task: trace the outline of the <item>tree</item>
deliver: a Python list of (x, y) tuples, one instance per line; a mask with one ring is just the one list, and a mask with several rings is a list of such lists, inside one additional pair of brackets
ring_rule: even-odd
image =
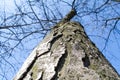
[[(2, 53), (6, 53), (9, 52), (9, 56), (11, 56), (12, 55), (12, 52), (15, 48), (18, 48), (18, 45), (22, 45), (22, 43), (25, 42), (23, 40), (27, 39), (28, 37), (30, 37), (30, 36), (35, 36), (36, 37), (37, 36), (38, 37), (38, 35), (36, 35), (36, 33), (40, 33), (43, 34), (44, 37), (46, 33), (52, 28), (50, 26), (53, 26), (53, 25), (60, 26), (60, 27), (63, 26), (64, 24), (72, 24), (74, 25), (79, 23), (75, 23), (74, 22), (72, 23), (72, 22), (68, 22), (71, 19), (66, 18), (62, 19), (63, 18), (64, 13), (60, 13), (62, 12), (59, 7), (60, 7), (59, 5), (63, 5), (63, 2), (64, 4), (69, 5), (65, 7), (74, 8), (76, 10), (76, 12), (77, 13), (76, 16), (74, 17), (74, 19), (73, 19), (74, 21), (78, 21), (83, 24), (84, 23), (84, 20), (81, 20), (85, 18), (86, 19), (90, 19), (89, 22), (87, 21), (88, 23), (85, 24), (89, 24), (90, 27), (90, 25), (89, 22), (91, 23), (91, 21), (94, 21), (94, 23), (92, 22), (92, 24), (91, 25), (97, 25), (98, 28), (99, 28), (99, 26), (102, 26), (103, 28), (107, 28), (108, 31), (108, 35), (106, 35), (107, 37), (105, 42), (105, 46), (103, 47), (103, 50), (105, 50), (109, 40), (112, 33), (115, 30), (119, 31), (119, 28), (117, 27), (119, 23), (119, 13), (118, 10), (117, 10), (118, 8), (116, 9), (117, 6), (119, 6), (119, 3), (116, 3), (114, 4), (114, 3), (111, 3), (111, 1), (110, 0), (106, 0), (105, 1), (103, 0), (103, 1), (93, 1), (93, 4), (91, 3), (92, 0), (87, 1), (87, 0), (84, 1), (80, 1), (80, 0), (73, 0), (73, 1), (68, 1), (68, 2), (66, 2), (64, 0), (59, 0), (59, 1), (57, 0), (55, 1), (55, 0), (49, 1), (49, 0), (46, 1), (44, 0), (38, 1), (36, 2), (36, 1), (31, 1), (31, 0), (28, 0), (26, 3), (28, 4), (25, 4), (25, 6), (22, 4), (23, 6), (20, 6), (16, 3), (17, 9), (19, 13), (16, 14), (8, 17), (5, 17), (5, 15), (3, 16), (3, 23), (1, 23), (1, 27), (0, 28), (2, 30), (3, 33), (5, 32), (6, 35), (8, 34), (10, 34), (11, 36), (8, 35), (8, 36), (5, 36), (3, 37), (3, 36), (0, 37), (5, 38), (5, 39), (3, 39), (4, 41), (1, 44), (6, 47), (5, 48), (1, 48), (2, 49)], [(90, 64), (91, 65), (91, 61), (89, 62), (89, 57), (91, 56), (89, 54), (85, 54), (89, 52), (83, 52), (83, 57), (81, 57), (82, 61), (81, 63), (83, 63), (84, 65), (83, 67), (85, 67), (85, 70), (88, 70), (89, 71), (88, 69), (86, 69), (86, 67), (90, 67), (91, 69), (90, 69), (90, 72), (91, 72), (91, 69), (93, 69), (93, 68), (91, 68)], [(55, 34), (54, 33), (55, 37), (52, 37), (50, 39), (51, 42), (54, 42), (54, 39), (55, 39), (55, 41), (58, 41), (56, 40), (57, 38), (61, 38), (62, 37), (61, 34), (60, 35), (58, 33), (60, 33), (57, 31), (57, 28), (55, 28)], [(19, 42), (15, 44), (15, 46), (12, 47), (10, 43), (11, 41), (16, 41), (16, 42)], [(56, 23), (60, 21), (61, 22), (56, 25)], [(71, 36), (70, 41), (73, 41), (73, 40), (71, 40), (72, 39), (72, 36)], [(82, 32), (78, 30), (77, 33)], [(5, 44), (4, 42), (8, 42), (8, 44)], [(84, 46), (85, 44), (79, 44)], [(98, 55), (100, 53), (98, 49)], [(106, 64), (108, 64), (108, 62), (106, 62), (106, 60), (105, 60)], [(110, 10), (110, 12), (105, 12), (105, 11), (109, 11)], [(69, 37), (68, 37), (68, 42), (69, 42)], [(88, 43), (91, 43), (91, 42), (87, 41)], [(109, 79), (111, 76), (107, 77)], [(89, 17), (89, 18), (86, 19), (86, 17)], [(110, 15), (107, 14), (112, 13)], [(90, 19), (90, 17), (92, 17), (92, 19)], [(110, 26), (110, 29), (109, 29), (109, 26)], [(59, 27), (58, 27), (58, 30), (59, 30)], [(92, 47), (95, 47), (95, 46), (92, 46)], [(33, 59), (37, 57), (32, 58)], [(86, 63), (86, 60), (87, 60), (87, 63)], [(65, 50), (66, 51), (66, 50), (69, 50), (67, 49)], [(36, 12), (35, 10), (37, 10)], [(116, 15), (114, 15), (115, 13)], [(86, 27), (84, 26), (84, 28)], [(56, 36), (58, 34), (58, 36)], [(68, 36), (66, 35), (66, 37)], [(93, 34), (92, 36), (94, 36)], [(51, 45), (50, 43), (49, 45)], [(104, 76), (104, 74), (102, 74)], [(64, 22), (65, 19), (65, 22)], [(54, 31), (54, 28), (53, 31)], [(7, 29), (7, 32), (6, 32)], [(84, 41), (84, 40), (81, 40)], [(104, 58), (103, 61), (104, 61)], [(114, 70), (111, 70), (114, 71)], [(92, 26), (91, 27), (92, 28)], [(118, 33), (119, 34), (119, 32)], [(79, 46), (78, 47), (79, 48)], [(100, 58), (102, 60), (102, 59)], [(34, 60), (33, 61), (34, 62)], [(31, 65), (31, 63), (30, 64)], [(32, 73), (31, 74), (32, 75)], [(113, 74), (114, 75), (114, 73)], [(116, 75), (116, 73), (115, 74)]]
[(43, 40), (40, 45), (36, 47), (27, 59), (22, 67), (14, 79), (15, 80), (58, 80), (111, 80), (120, 80), (120, 79), (116, 71), (115, 70), (105, 58), (95, 45), (95, 44), (92, 43), (86, 34), (82, 26), (82, 25), (77, 22), (70, 22), (70, 20), (75, 14), (76, 16), (76, 11), (73, 9), (72, 9), (69, 14), (58, 23), (52, 30)]
[(120, 0), (113, 0), (111, 1), (120, 2)]

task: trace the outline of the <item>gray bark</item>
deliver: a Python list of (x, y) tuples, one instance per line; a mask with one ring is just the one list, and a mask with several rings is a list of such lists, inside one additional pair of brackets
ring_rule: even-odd
[(63, 24), (63, 23), (58, 27), (54, 27), (51, 31), (43, 40), (33, 51), (30, 55), (26, 60), (23, 65), (14, 78), (14, 80), (120, 80), (119, 76), (115, 70), (106, 59), (98, 49), (95, 45), (96, 44), (92, 43), (84, 31), (83, 27), (77, 22), (70, 22), (68, 21)]

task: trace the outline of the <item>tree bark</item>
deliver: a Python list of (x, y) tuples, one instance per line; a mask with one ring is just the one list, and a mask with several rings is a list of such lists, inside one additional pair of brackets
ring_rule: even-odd
[(119, 76), (115, 70), (106, 59), (98, 49), (95, 45), (96, 44), (92, 43), (84, 31), (83, 27), (77, 22), (66, 22), (66, 23), (59, 27), (54, 27), (51, 31), (43, 40), (33, 51), (30, 55), (25, 62), (22, 67), (16, 75), (14, 79), (15, 80), (120, 80)]
[(70, 19), (73, 18), (76, 13), (75, 9), (73, 9), (59, 22), (43, 40), (33, 51), (26, 60), (23, 65), (14, 78), (14, 80), (120, 80), (120, 78), (118, 74), (115, 70), (103, 55), (98, 49), (95, 45), (88, 37), (85, 32), (84, 29), (80, 23), (76, 22), (70, 22)]

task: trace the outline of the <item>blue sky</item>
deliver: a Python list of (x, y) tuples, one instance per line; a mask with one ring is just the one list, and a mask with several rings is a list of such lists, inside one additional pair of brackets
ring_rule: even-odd
[[(105, 42), (105, 37), (109, 34), (107, 33), (111, 27), (109, 25), (109, 28), (99, 27), (96, 26), (101, 24), (93, 23), (92, 24), (90, 20), (95, 17), (93, 17), (94, 15), (92, 16), (86, 16), (78, 20), (84, 25), (82, 26), (84, 26), (87, 33), (91, 39), (103, 53), (106, 57), (109, 60), (119, 73), (120, 73), (120, 53), (119, 55), (120, 49), (120, 44), (119, 39), (120, 41), (120, 36), (115, 29), (114, 31), (113, 29), (113, 32), (112, 32), (106, 47), (104, 51), (103, 49)], [(11, 68), (11, 65), (9, 68), (9, 64), (7, 64), (3, 62), (4, 65), (2, 66), (0, 66), (1, 70), (0, 68), (0, 75), (3, 76), (1, 75), (5, 75), (8, 77), (6, 78), (12, 79), (13, 75), (15, 75), (17, 71), (20, 67), (33, 48), (39, 43), (42, 38), (40, 37), (39, 39), (34, 39), (32, 40), (33, 37), (32, 36), (29, 38), (30, 42), (27, 42), (28, 39), (22, 42), (24, 42), (24, 47), (26, 47), (26, 49), (20, 48), (15, 49), (15, 51), (13, 53), (14, 56), (7, 58), (8, 61), (15, 66), (15, 69)], [(0, 10), (3, 10), (3, 11), (0, 11), (0, 13), (3, 13), (4, 11), (5, 10), (2, 8), (6, 8), (5, 9), (6, 10), (8, 14), (14, 14), (15, 12), (15, 6), (13, 2), (15, 1), (13, 0), (1, 0), (0, 3), (3, 3), (1, 4), (0, 5)], [(67, 5), (68, 4), (59, 3), (63, 5), (63, 6), (61, 6), (57, 5), (60, 9), (61, 13), (62, 11), (64, 16), (70, 9), (70, 7), (65, 5)], [(23, 1), (25, 0), (17, 0), (17, 2), (18, 4)], [(4, 69), (6, 69), (5, 71), (1, 71)], [(34, 38), (38, 37), (36, 36), (34, 36)], [(116, 25), (119, 26), (120, 26), (120, 24)], [(68, 0), (68, 2), (70, 1), (72, 0)], [(66, 7), (64, 8), (62, 7), (64, 6)], [(118, 30), (120, 29), (118, 26)], [(2, 78), (0, 76), (1, 80)], [(3, 80), (7, 80), (5, 79), (3, 79)], [(72, 19), (75, 20), (77, 19)], [(91, 24), (92, 25), (90, 25), (88, 24)], [(10, 43), (13, 44), (15, 43)], [(89, 0), (91, 1), (93, 0)], [(102, 29), (103, 28), (105, 29)], [(3, 73), (4, 72), (6, 73)]]

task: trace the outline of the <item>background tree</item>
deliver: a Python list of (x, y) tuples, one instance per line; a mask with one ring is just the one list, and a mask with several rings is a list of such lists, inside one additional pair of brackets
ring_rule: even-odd
[[(105, 56), (109, 58), (110, 60), (109, 56), (118, 61), (116, 63), (118, 67), (119, 60), (119, 59), (113, 56), (115, 50), (117, 52), (115, 53), (119, 53), (119, 50), (115, 49), (120, 47), (119, 46), (119, 39), (120, 33), (119, 29), (120, 11), (119, 12), (120, 3), (118, 2), (114, 2), (110, 0), (84, 0), (67, 0), (69, 1), (63, 0), (26, 0), (19, 2), (19, 3), (14, 0), (15, 6), (15, 12), (13, 13), (8, 13), (8, 12), (5, 7), (2, 10), (0, 21), (0, 45), (1, 53), (0, 51), (1, 61), (1, 77), (5, 79), (7, 79), (6, 75), (7, 76), (8, 76), (7, 72), (12, 72), (11, 74), (9, 73), (9, 75), (15, 74), (15, 73), (18, 68), (13, 65), (20, 64), (21, 64), (20, 60), (23, 60), (37, 44), (57, 22), (59, 22), (65, 15), (67, 13), (72, 9), (70, 8), (75, 8), (77, 12), (77, 15), (72, 19), (81, 23), (84, 27), (88, 35), (99, 47), (102, 52), (107, 54), (111, 47), (111, 45), (115, 45), (115, 48), (112, 52), (111, 50), (108, 55)], [(3, 71), (3, 68), (7, 68), (5, 69)], [(115, 44), (112, 43), (116, 42), (115, 43)]]

